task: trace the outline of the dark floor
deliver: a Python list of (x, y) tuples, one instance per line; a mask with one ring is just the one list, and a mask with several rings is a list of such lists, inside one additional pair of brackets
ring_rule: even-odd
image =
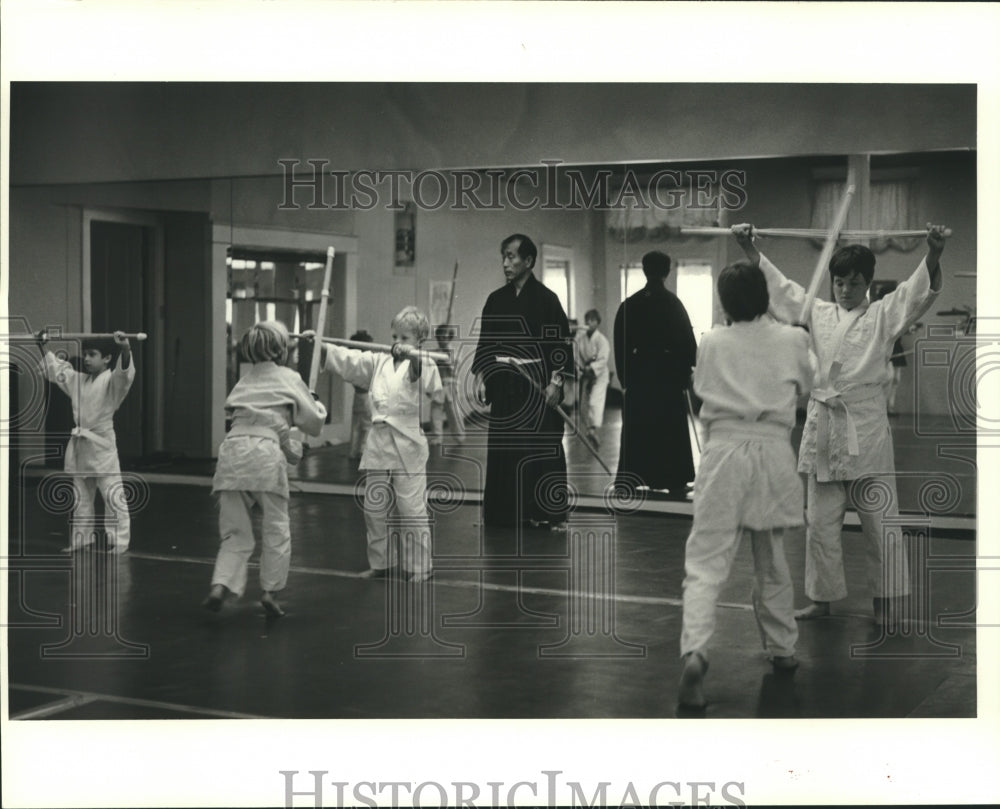
[[(473, 437), (460, 452), (470, 457), (434, 459), (430, 469), (439, 486), (468, 496), (432, 498), (437, 575), (430, 586), (360, 580), (355, 574), (366, 567), (362, 510), (351, 495), (299, 491), (292, 495), (293, 571), (283, 601), (289, 614), (277, 621), (264, 616), (253, 569), (247, 595), (215, 615), (201, 609), (218, 543), (213, 500), (195, 465), (176, 464), (142, 474), (149, 483), (148, 502), (134, 514), (132, 550), (121, 559), (90, 550), (70, 560), (57, 552), (66, 543), (66, 508), (41, 507), (41, 477), (30, 475), (11, 491), (9, 638), (10, 718), (76, 719), (273, 717), (296, 718), (664, 718), (675, 716), (683, 547), (691, 519), (685, 514), (642, 512), (611, 516), (580, 482), (581, 499), (568, 536), (535, 529), (484, 530), (479, 523), (474, 482), (480, 449)], [(830, 618), (802, 625), (798, 650), (801, 666), (793, 676), (776, 676), (762, 654), (749, 600), (751, 565), (747, 546), (743, 546), (721, 600), (706, 689), (709, 718), (975, 717), (977, 709), (974, 532), (929, 526), (908, 535), (916, 594), (909, 607), (914, 621), (903, 633), (884, 638), (872, 627), (870, 601), (864, 591), (859, 533), (844, 531), (850, 595)], [(341, 447), (311, 451), (299, 473), (304, 482), (331, 481), (349, 485), (358, 475)], [(804, 536), (790, 532), (785, 544), (801, 605)], [(571, 474), (602, 491), (596, 465), (570, 444)], [(919, 443), (896, 440), (899, 454), (940, 473), (941, 464)], [(962, 508), (975, 506), (962, 462), (953, 462)], [(617, 455), (608, 421), (602, 455)]]

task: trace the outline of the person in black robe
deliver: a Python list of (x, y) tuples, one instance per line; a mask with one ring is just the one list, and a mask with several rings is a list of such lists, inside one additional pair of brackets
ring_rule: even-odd
[[(572, 376), (573, 356), (567, 317), (557, 296), (534, 277), (532, 271), (537, 260), (537, 248), (528, 236), (516, 233), (502, 242), (501, 253), (506, 284), (489, 295), (482, 311), (481, 331), (472, 366), (483, 401), (490, 406), (486, 475), (483, 498), (483, 520), (487, 526), (547, 525), (553, 529), (563, 529), (568, 509), (567, 470), (563, 444), (564, 421), (553, 408), (563, 400), (563, 375)], [(511, 364), (511, 359), (532, 379), (531, 383)]]
[(648, 282), (643, 289), (627, 298), (619, 307), (614, 324), (614, 350), (617, 374), (624, 391), (623, 419), (619, 461), (615, 485), (629, 491), (639, 485), (669, 490), (672, 498), (685, 499), (689, 483), (694, 479), (694, 467), (688, 427), (688, 404), (686, 390), (689, 386), (697, 348), (689, 317), (681, 301), (664, 286), (672, 264), (668, 255), (656, 250), (643, 256), (643, 270)]

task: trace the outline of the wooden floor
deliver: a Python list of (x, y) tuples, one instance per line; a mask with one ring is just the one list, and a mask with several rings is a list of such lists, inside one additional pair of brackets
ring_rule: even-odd
[[(477, 476), (481, 467), (482, 435), (472, 432), (463, 445), (450, 447), (430, 463), (436, 576), (430, 586), (362, 580), (355, 575), (366, 567), (363, 517), (352, 490), (359, 474), (342, 446), (313, 449), (302, 464), (291, 502), (293, 570), (283, 599), (289, 615), (276, 621), (263, 614), (253, 569), (247, 595), (215, 615), (198, 606), (207, 589), (218, 544), (215, 505), (207, 487), (210, 465), (178, 464), (138, 473), (148, 486), (148, 501), (134, 512), (132, 550), (121, 559), (91, 550), (67, 559), (57, 551), (66, 542), (67, 513), (52, 506), (48, 488), (59, 472), (29, 474), (12, 487), (9, 701), (13, 719), (247, 717), (326, 718), (657, 718), (674, 717), (684, 542), (690, 526), (690, 504), (657, 500), (655, 492), (641, 509), (612, 515), (599, 495), (607, 482), (595, 461), (567, 438), (572, 481), (580, 496), (568, 535), (535, 529), (484, 529), (479, 520)], [(850, 593), (829, 618), (801, 626), (798, 670), (792, 677), (776, 677), (762, 654), (749, 598), (752, 563), (744, 546), (722, 597), (707, 689), (709, 717), (970, 717), (976, 714), (975, 547), (973, 532), (925, 526), (908, 537), (915, 591), (912, 626), (893, 637), (882, 636), (873, 626), (861, 565), (860, 533), (844, 531)], [(798, 603), (803, 603), (804, 536), (799, 530), (785, 537)], [(601, 454), (614, 459), (617, 413), (609, 410)], [(896, 439), (901, 455), (923, 452), (924, 469), (936, 468), (918, 440)], [(592, 538), (601, 536), (606, 557), (581, 568)], [(975, 504), (965, 489), (947, 507), (960, 515)], [(954, 478), (974, 492), (961, 461), (950, 461)], [(580, 588), (580, 575), (595, 577), (599, 584)]]
[[(94, 550), (65, 557), (69, 503), (58, 495), (59, 471), (34, 468), (11, 478), (8, 542), (7, 751), (23, 766), (58, 760), (63, 780), (37, 776), (39, 805), (279, 805), (314, 806), (311, 794), (288, 801), (283, 771), (298, 771), (297, 789), (310, 769), (341, 772), (344, 778), (452, 778), (521, 780), (523, 772), (559, 771), (584, 782), (623, 766), (622, 782), (640, 771), (679, 781), (681, 773), (746, 784), (745, 801), (816, 803), (817, 793), (800, 793), (802, 784), (837, 783), (851, 772), (851, 795), (872, 795), (885, 770), (919, 779), (919, 760), (984, 773), (991, 745), (979, 743), (971, 727), (918, 722), (922, 719), (975, 721), (983, 706), (981, 636), (975, 627), (977, 602), (974, 444), (970, 436), (921, 437), (905, 420), (894, 424), (901, 485), (914, 592), (907, 629), (889, 636), (875, 629), (863, 583), (861, 535), (848, 524), (844, 537), (849, 594), (829, 618), (801, 625), (797, 652), (801, 665), (792, 675), (777, 675), (764, 657), (750, 605), (751, 559), (744, 543), (720, 602), (705, 686), (707, 710), (687, 715), (676, 707), (684, 543), (690, 527), (691, 503), (666, 500), (654, 492), (628, 512), (609, 513), (604, 495), (608, 475), (574, 439), (565, 440), (576, 505), (568, 532), (483, 528), (479, 512), (484, 437), (474, 432), (429, 461), (436, 575), (428, 586), (357, 578), (366, 565), (363, 516), (355, 493), (359, 474), (343, 446), (313, 448), (298, 469), (290, 501), (293, 565), (280, 620), (265, 615), (253, 566), (246, 595), (214, 615), (199, 606), (209, 586), (218, 539), (210, 461), (148, 462), (127, 472), (143, 502), (134, 507), (131, 551), (119, 558)], [(798, 604), (803, 604), (804, 535), (800, 529), (785, 536)], [(613, 470), (621, 415), (609, 409), (600, 453)]]

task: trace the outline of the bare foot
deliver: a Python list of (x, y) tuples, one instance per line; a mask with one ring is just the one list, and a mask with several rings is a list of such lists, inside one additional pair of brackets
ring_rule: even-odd
[(211, 587), (209, 595), (202, 602), (203, 607), (213, 612), (218, 612), (229, 593), (228, 589), (224, 585), (216, 584)]
[(409, 578), (409, 582), (414, 583), (420, 583), (425, 582), (432, 578), (434, 574), (434, 570), (425, 570), (427, 571), (413, 573)]
[(285, 612), (275, 598), (273, 593), (265, 591), (261, 597), (260, 602), (269, 615), (276, 617), (281, 617), (285, 615)]
[(802, 609), (795, 611), (794, 616), (795, 620), (811, 620), (831, 615), (829, 602), (814, 602), (810, 605)]
[(702, 689), (703, 678), (708, 667), (707, 661), (697, 652), (691, 652), (684, 656), (685, 661), (679, 684), (678, 697), (678, 703), (680, 707), (700, 709), (705, 707), (706, 702)]
[(793, 654), (788, 656), (775, 656), (771, 658), (772, 667), (777, 671), (791, 671), (797, 668), (799, 664), (796, 657)]

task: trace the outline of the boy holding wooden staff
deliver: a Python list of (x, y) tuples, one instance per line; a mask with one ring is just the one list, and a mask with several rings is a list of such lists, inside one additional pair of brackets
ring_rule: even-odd
[[(122, 480), (113, 421), (113, 416), (124, 400), (135, 378), (135, 368), (132, 362), (129, 339), (124, 332), (116, 331), (111, 339), (98, 335), (84, 337), (81, 344), (83, 373), (77, 372), (68, 361), (58, 358), (50, 351), (44, 351), (41, 370), (46, 379), (55, 384), (70, 398), (75, 425), (65, 452), (65, 470), (72, 475), (75, 497), (70, 544), (62, 550), (69, 553), (93, 545), (95, 536), (86, 526), (93, 521), (96, 494), (99, 490), (105, 505), (105, 524), (108, 552), (120, 554), (127, 551), (130, 543), (130, 517)], [(36, 336), (40, 347), (49, 339), (44, 331)]]
[[(842, 555), (841, 529), (848, 504), (857, 510), (865, 539), (868, 586), (872, 593), (875, 623), (895, 627), (899, 600), (910, 593), (905, 548), (898, 532), (883, 533), (883, 517), (898, 511), (892, 438), (888, 423), (885, 393), (888, 362), (895, 340), (928, 309), (940, 292), (942, 282), (939, 260), (951, 231), (941, 226), (927, 226), (928, 253), (910, 277), (881, 300), (869, 303), (867, 293), (874, 275), (875, 257), (869, 248), (854, 243), (835, 251), (828, 265), (836, 302), (815, 301), (803, 317), (811, 332), (819, 366), (800, 446), (798, 470), (807, 475), (807, 545), (805, 587), (812, 604), (795, 614), (801, 621), (829, 615), (831, 602), (847, 597)], [(755, 247), (753, 226), (741, 223), (731, 230), (750, 261), (759, 265), (766, 277), (773, 314), (786, 322), (798, 321), (807, 298), (804, 288), (788, 279)]]

